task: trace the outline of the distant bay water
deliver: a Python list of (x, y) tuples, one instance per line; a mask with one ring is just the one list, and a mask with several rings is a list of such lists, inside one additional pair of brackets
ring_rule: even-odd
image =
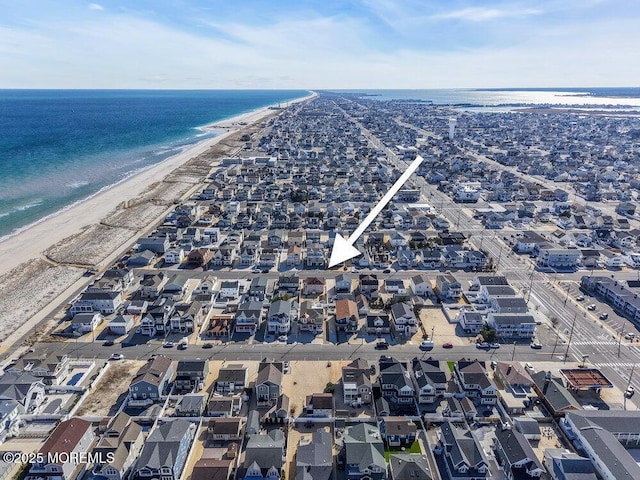
[(0, 90), (0, 238), (24, 228), (98, 192), (177, 153), (200, 140), (220, 133), (202, 127), (261, 107), (282, 103), (305, 96), (310, 92), (301, 90), (118, 91), (70, 90)]
[(376, 100), (396, 100), (407, 101), (416, 100), (424, 102), (430, 102), (437, 105), (450, 105), (473, 109), (497, 110), (501, 107), (511, 107), (541, 105), (555, 106), (564, 105), (574, 107), (593, 107), (617, 109), (621, 108), (640, 109), (640, 88), (629, 87), (621, 88), (606, 87), (608, 88), (552, 88), (536, 89), (532, 88), (506, 89), (451, 89), (397, 90), (343, 90), (335, 91), (341, 93), (360, 94), (365, 98)]

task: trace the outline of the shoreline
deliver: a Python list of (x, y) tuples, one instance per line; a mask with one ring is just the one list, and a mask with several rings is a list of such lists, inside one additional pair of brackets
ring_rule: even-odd
[[(240, 130), (259, 121), (277, 110), (272, 110), (273, 104), (209, 124), (203, 127), (212, 130), (219, 130), (221, 134), (198, 141), (177, 154), (106, 187), (93, 194), (39, 220), (12, 234), (7, 235), (0, 240), (0, 258), (4, 258), (0, 266), (0, 276), (5, 275), (15, 268), (35, 258), (57, 243), (80, 232), (86, 228), (99, 223), (116, 209), (123, 202), (134, 199), (155, 183), (161, 181), (190, 160), (206, 152), (213, 146)], [(310, 99), (318, 95), (312, 92), (308, 95), (286, 102), (290, 105)]]

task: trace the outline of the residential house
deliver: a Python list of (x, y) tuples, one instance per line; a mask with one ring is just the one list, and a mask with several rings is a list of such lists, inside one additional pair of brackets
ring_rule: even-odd
[(333, 393), (314, 393), (314, 394), (306, 396), (304, 411), (305, 416), (310, 417), (315, 417), (332, 418), (334, 415), (334, 410)]
[(303, 280), (303, 294), (307, 296), (313, 296), (322, 295), (325, 291), (325, 279), (321, 277), (309, 277)]
[(241, 441), (243, 437), (244, 418), (238, 417), (221, 417), (219, 418), (213, 418), (209, 420), (207, 428), (209, 439), (215, 442), (220, 442)]
[(394, 324), (395, 333), (403, 334), (408, 337), (416, 333), (418, 329), (418, 320), (414, 312), (413, 307), (409, 302), (402, 302), (400, 303), (396, 303), (391, 306), (391, 312)]
[(195, 390), (201, 390), (205, 382), (209, 372), (209, 364), (208, 360), (192, 359), (186, 359), (184, 360), (179, 360), (176, 367), (176, 376), (174, 382), (174, 388), (176, 392), (191, 392)]
[(130, 405), (146, 405), (158, 401), (165, 392), (173, 375), (173, 369), (171, 359), (163, 356), (156, 356), (145, 363), (138, 371), (131, 381), (129, 388)]
[(292, 302), (285, 300), (276, 300), (275, 302), (271, 303), (268, 311), (267, 326), (267, 332), (274, 334), (286, 334), (290, 331), (293, 314)]
[(576, 249), (544, 248), (539, 252), (536, 262), (539, 267), (549, 268), (572, 269), (576, 268), (581, 255), (580, 251)]
[(91, 292), (89, 291), (82, 294), (78, 300), (74, 302), (69, 311), (70, 315), (75, 315), (79, 313), (88, 313), (99, 312), (105, 315), (113, 314), (122, 304), (122, 292), (118, 291), (97, 291)]
[(478, 335), (482, 329), (484, 325), (484, 315), (479, 312), (469, 311), (464, 308), (461, 308), (455, 318), (455, 322), (459, 324), (461, 329), (467, 334), (474, 335)]
[(128, 334), (135, 324), (133, 315), (116, 315), (108, 324), (108, 329), (111, 334), (120, 336)]
[(363, 274), (359, 276), (359, 285), (361, 293), (369, 298), (376, 298), (378, 295), (379, 284), (377, 276), (373, 274)]
[(415, 358), (412, 361), (412, 366), (414, 386), (417, 393), (419, 404), (431, 404), (439, 398), (443, 397), (446, 391), (447, 379), (445, 372), (440, 368), (439, 361), (430, 359), (422, 360)]
[(214, 384), (215, 393), (229, 395), (238, 394), (244, 391), (248, 384), (248, 368), (241, 364), (229, 364), (220, 368), (218, 377)]
[(301, 247), (297, 246), (290, 246), (287, 251), (286, 265), (293, 266), (300, 266), (302, 263), (302, 251)]
[(108, 454), (112, 453), (113, 461), (106, 463), (96, 462), (91, 472), (95, 477), (104, 478), (108, 480), (125, 480), (131, 466), (139, 454), (143, 446), (144, 436), (140, 425), (132, 421), (131, 417), (124, 412), (120, 412), (115, 417), (109, 418), (105, 425), (100, 427), (102, 433), (96, 445), (93, 449), (93, 453), (104, 459), (108, 459)]
[(377, 334), (375, 335), (389, 334), (391, 330), (389, 315), (380, 313), (381, 314), (370, 314), (366, 316), (366, 332), (369, 334)]
[(235, 315), (235, 331), (238, 333), (247, 333), (254, 335), (259, 327), (262, 320), (262, 314), (263, 302), (249, 301), (240, 304)]
[(372, 385), (370, 377), (370, 368), (368, 362), (358, 358), (342, 368), (342, 376), (343, 400), (345, 405), (351, 405), (352, 403), (369, 405), (372, 401), (373, 397), (372, 390)]
[[(192, 249), (187, 255), (187, 263), (191, 266), (198, 267), (202, 267), (206, 268), (211, 261), (212, 261), (214, 257), (214, 253), (211, 249), (204, 247)], [(166, 255), (165, 260), (166, 262)]]
[(196, 424), (180, 419), (159, 424), (151, 431), (145, 442), (140, 455), (132, 468), (130, 480), (139, 480), (151, 478), (160, 478), (164, 480), (180, 480), (197, 429)]
[(406, 293), (406, 288), (402, 279), (386, 279), (384, 282), (386, 292), (391, 293), (403, 295)]
[(534, 317), (528, 314), (494, 313), (492, 312), (487, 315), (486, 321), (488, 325), (495, 330), (498, 337), (508, 339), (532, 339), (535, 335), (536, 323)]
[(232, 281), (222, 281), (220, 285), (219, 293), (219, 297), (223, 299), (237, 299), (239, 296), (239, 290), (240, 288), (239, 283), (236, 279)]
[(175, 415), (179, 417), (186, 417), (197, 418), (202, 416), (205, 412), (208, 404), (207, 399), (207, 395), (202, 393), (189, 393), (184, 395), (179, 399), (175, 409)]
[(259, 365), (257, 377), (255, 383), (255, 388), (258, 404), (262, 404), (273, 405), (282, 393), (283, 364), (279, 362), (271, 362), (263, 360)]
[(444, 467), (444, 472), (440, 472), (442, 477), (448, 478), (452, 480), (485, 480), (489, 475), (489, 466), (482, 454), (482, 448), (473, 433), (468, 428), (459, 426), (449, 421), (447, 421), (442, 424), (439, 434), (438, 443), (435, 451), (437, 455), (442, 457), (443, 462), (441, 463)]
[(311, 245), (306, 250), (306, 266), (313, 268), (324, 268), (326, 264), (325, 249), (320, 245)]
[(264, 301), (266, 297), (268, 286), (268, 278), (260, 276), (252, 278), (247, 294), (247, 299), (254, 301)]
[(399, 454), (389, 454), (389, 473), (392, 480), (431, 480), (434, 478), (430, 469), (426, 455), (416, 454), (410, 454), (403, 453)]
[(373, 480), (382, 480), (387, 478), (387, 468), (384, 453), (384, 447), (378, 427), (363, 423), (346, 427), (343, 438), (343, 449), (340, 454), (339, 461), (345, 463), (346, 475), (347, 480), (360, 480), (366, 478)]
[(311, 301), (303, 301), (300, 306), (300, 312), (298, 322), (298, 329), (302, 332), (309, 332), (315, 335), (321, 334), (323, 331), (324, 322), (326, 317), (326, 308), (320, 304), (309, 302)]
[(523, 414), (525, 409), (530, 405), (537, 396), (533, 390), (533, 381), (528, 372), (523, 368), (519, 362), (495, 362), (494, 378), (496, 385), (500, 387), (499, 393), (501, 404), (509, 414)]
[(482, 406), (494, 406), (497, 402), (497, 389), (495, 385), (488, 375), (482, 363), (476, 360), (472, 361), (463, 359), (456, 362), (454, 369), (459, 385), (464, 391), (466, 396), (471, 398)]
[(284, 290), (291, 293), (295, 293), (299, 289), (300, 283), (300, 278), (296, 275), (282, 275), (278, 281), (279, 289)]
[(357, 305), (353, 300), (344, 298), (336, 301), (335, 304), (335, 321), (337, 330), (340, 331), (354, 332), (358, 330), (358, 326), (359, 314)]
[(29, 373), (9, 373), (0, 376), (0, 401), (14, 401), (21, 405), (26, 413), (32, 413), (37, 412), (45, 397), (45, 385), (42, 380), (42, 378), (38, 378)]
[(34, 457), (36, 461), (32, 462), (26, 476), (26, 480), (39, 480), (43, 478), (48, 478), (62, 480), (73, 480), (85, 468), (84, 464), (76, 461), (74, 455), (87, 455), (95, 439), (91, 422), (78, 418), (71, 418), (58, 424), (38, 451), (38, 455)]
[(280, 429), (275, 429), (265, 434), (256, 434), (249, 437), (246, 444), (244, 467), (246, 470), (244, 480), (278, 480), (281, 478), (282, 470), (286, 456), (285, 435)]
[(445, 274), (441, 275), (436, 275), (436, 289), (439, 295), (443, 300), (452, 301), (456, 301), (460, 298), (462, 291), (461, 283), (454, 278), (452, 274)]
[(299, 441), (295, 457), (296, 473), (295, 480), (333, 480), (333, 438), (332, 434), (323, 430), (316, 430), (311, 435), (310, 441), (303, 437)]
[(411, 277), (410, 281), (410, 285), (412, 292), (416, 295), (424, 297), (432, 295), (433, 291), (431, 282), (425, 275), (419, 274)]
[(69, 358), (67, 354), (59, 355), (50, 355), (46, 358), (34, 352), (25, 355), (12, 365), (6, 369), (6, 373), (17, 375), (28, 373), (40, 379), (46, 385), (61, 385), (67, 377), (69, 370)]
[(352, 280), (350, 276), (341, 273), (335, 277), (335, 289), (336, 293), (351, 293), (352, 289)]
[(238, 415), (242, 406), (242, 396), (222, 396), (211, 394), (207, 404), (207, 416), (212, 417), (233, 417)]
[(415, 402), (415, 390), (409, 373), (404, 363), (389, 357), (379, 359), (379, 376), (378, 380), (383, 397), (395, 408), (400, 409), (412, 408)]
[(540, 478), (546, 470), (538, 459), (529, 442), (522, 433), (515, 430), (497, 428), (495, 432), (495, 443), (494, 447), (496, 454), (496, 458), (503, 469), (508, 480), (514, 480)]
[(75, 332), (80, 335), (91, 332), (95, 331), (95, 330), (103, 320), (104, 318), (101, 313), (97, 312), (93, 312), (89, 313), (79, 313), (74, 316), (71, 321), (72, 327)]
[(562, 417), (568, 412), (583, 409), (579, 403), (564, 385), (561, 378), (555, 377), (550, 373), (543, 370), (530, 375), (533, 381), (533, 388), (537, 396), (553, 417)]
[(8, 438), (17, 436), (19, 433), (19, 428), (21, 421), (21, 417), (25, 412), (23, 405), (19, 402), (13, 399), (0, 399), (0, 444), (4, 443)]
[(389, 416), (380, 419), (378, 423), (381, 436), (383, 440), (388, 447), (409, 447), (416, 441), (417, 435), (417, 425), (406, 417)]

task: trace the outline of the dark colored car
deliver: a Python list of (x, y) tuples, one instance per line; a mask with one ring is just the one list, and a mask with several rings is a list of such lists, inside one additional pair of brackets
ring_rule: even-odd
[(442, 345), (443, 348), (449, 349), (453, 348), (453, 344), (451, 342), (447, 342)]
[(382, 342), (377, 342), (375, 346), (376, 349), (387, 349), (389, 348), (389, 344), (385, 341), (380, 341)]
[(213, 348), (213, 344), (209, 343), (206, 343), (202, 345), (202, 348), (205, 349), (209, 349)]
[(112, 340), (108, 340), (103, 343), (103, 346), (112, 346), (116, 343)]

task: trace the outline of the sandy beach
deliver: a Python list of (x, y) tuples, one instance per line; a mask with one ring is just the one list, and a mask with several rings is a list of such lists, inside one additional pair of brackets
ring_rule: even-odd
[[(238, 131), (253, 127), (262, 120), (279, 112), (268, 106), (210, 125), (206, 128), (224, 131), (220, 135), (206, 139), (94, 196), (40, 222), (0, 242), (0, 310), (0, 341), (5, 349), (49, 315), (64, 298), (80, 288), (88, 280), (82, 276), (88, 265), (107, 264), (113, 261), (141, 235), (148, 226), (152, 225), (165, 215), (176, 200), (188, 195), (198, 187), (218, 159), (212, 147), (218, 146), (217, 154), (230, 154), (233, 146), (227, 146), (225, 140), (231, 142)], [(292, 104), (312, 98), (314, 94), (287, 103)], [(134, 207), (123, 208), (126, 201)]]
[[(134, 199), (151, 185), (162, 180), (173, 171), (191, 159), (205, 152), (243, 127), (254, 123), (275, 112), (267, 106), (208, 126), (207, 128), (227, 130), (219, 135), (202, 141), (146, 170), (128, 178), (124, 181), (96, 195), (46, 219), (15, 235), (8, 238), (0, 243), (0, 277), (19, 265), (37, 257), (52, 245), (79, 232), (85, 227), (99, 223), (122, 202)], [(312, 97), (308, 96), (288, 103), (299, 102)]]

